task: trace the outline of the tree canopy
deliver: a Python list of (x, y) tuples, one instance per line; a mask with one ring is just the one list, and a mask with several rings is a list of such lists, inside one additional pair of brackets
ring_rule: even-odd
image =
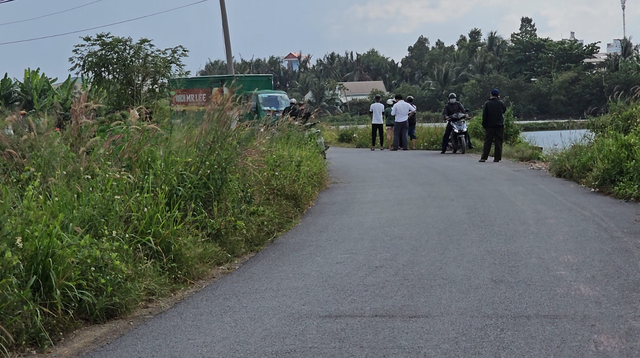
[[(332, 83), (347, 81), (383, 81), (387, 90), (391, 93), (402, 90), (415, 97), (422, 110), (440, 111), (448, 93), (456, 92), (467, 107), (479, 109), (493, 87), (499, 88), (508, 102), (513, 105), (515, 114), (524, 117), (551, 116), (581, 116), (603, 111), (610, 96), (622, 89), (629, 94), (634, 85), (640, 84), (640, 73), (634, 71), (640, 59), (637, 48), (627, 39), (623, 40), (623, 53), (609, 56), (605, 63), (595, 64), (586, 61), (599, 51), (599, 43), (583, 44), (576, 40), (555, 40), (539, 37), (534, 19), (522, 16), (520, 28), (506, 39), (493, 30), (485, 36), (481, 29), (474, 28), (459, 37), (455, 44), (447, 44), (439, 39), (432, 43), (427, 36), (421, 35), (412, 45), (408, 46), (406, 55), (398, 62), (381, 54), (375, 48), (363, 53), (346, 52), (342, 54), (331, 52), (311, 63), (309, 55), (298, 71), (287, 69), (278, 58), (242, 60), (236, 63), (238, 73), (274, 73), (274, 87), (298, 96), (314, 84), (330, 88)], [(199, 74), (225, 74), (227, 68), (222, 60), (210, 61)]]
[(84, 77), (90, 85), (108, 93), (109, 104), (114, 110), (123, 109), (129, 106), (135, 107), (149, 104), (166, 95), (167, 83), (169, 78), (186, 74), (182, 60), (189, 53), (184, 47), (178, 46), (171, 48), (161, 49), (156, 47), (151, 40), (145, 38), (135, 41), (130, 37), (122, 37), (114, 36), (109, 33), (101, 33), (94, 36), (88, 36), (81, 38), (84, 42), (75, 46), (73, 50), (73, 56), (68, 59), (72, 65), (70, 70)]

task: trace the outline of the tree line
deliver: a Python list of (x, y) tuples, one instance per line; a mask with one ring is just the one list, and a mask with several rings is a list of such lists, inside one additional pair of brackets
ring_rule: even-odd
[[(583, 44), (574, 39), (556, 41), (538, 36), (536, 25), (531, 17), (522, 17), (519, 30), (506, 39), (492, 30), (485, 37), (480, 29), (475, 28), (460, 36), (455, 44), (448, 45), (438, 39), (433, 45), (428, 37), (421, 36), (408, 49), (406, 56), (397, 62), (373, 49), (363, 53), (347, 52), (343, 54), (331, 52), (311, 63), (311, 56), (299, 56), (299, 70), (295, 71), (284, 66), (280, 57), (274, 55), (264, 59), (241, 59), (235, 63), (236, 72), (251, 74), (269, 73), (274, 75), (274, 88), (286, 91), (298, 99), (310, 92), (314, 95), (309, 101), (317, 108), (337, 110), (335, 88), (340, 81), (383, 81), (388, 92), (414, 95), (419, 110), (439, 112), (449, 92), (456, 92), (468, 108), (481, 108), (491, 88), (499, 88), (517, 117), (582, 117), (603, 113), (610, 98), (630, 96), (640, 83), (640, 50), (627, 39), (622, 39), (622, 53), (609, 54), (603, 62), (586, 61), (599, 52), (599, 43)], [(208, 62), (198, 75), (226, 74), (226, 63), (220, 59)]]
[[(296, 99), (305, 99), (310, 107), (322, 113), (356, 113), (368, 110), (368, 101), (355, 101), (343, 107), (337, 90), (341, 81), (383, 81), (388, 92), (414, 96), (418, 110), (425, 112), (440, 112), (448, 93), (455, 92), (468, 109), (480, 109), (492, 88), (499, 88), (505, 101), (512, 107), (514, 115), (521, 118), (585, 117), (604, 114), (611, 99), (625, 99), (638, 92), (640, 83), (640, 49), (628, 39), (622, 39), (622, 52), (608, 55), (602, 62), (589, 61), (599, 50), (598, 43), (583, 44), (574, 39), (556, 41), (538, 36), (533, 18), (523, 17), (518, 31), (505, 38), (493, 31), (484, 36), (480, 29), (475, 28), (460, 36), (455, 44), (448, 45), (438, 39), (433, 45), (428, 37), (421, 36), (408, 48), (406, 56), (398, 62), (372, 49), (364, 53), (347, 52), (343, 54), (332, 52), (312, 61), (312, 55), (299, 56), (300, 67), (296, 70), (285, 67), (280, 56), (239, 60), (234, 64), (238, 73), (255, 74), (273, 74), (274, 88), (283, 90)], [(83, 42), (75, 46), (69, 59), (75, 79), (68, 77), (62, 85), (54, 86), (56, 80), (37, 70), (26, 69), (24, 79), (0, 78), (0, 115), (19, 110), (37, 113), (55, 113), (59, 122), (69, 121), (73, 100), (83, 91), (87, 100), (98, 105), (99, 111), (104, 115), (133, 107), (157, 108), (167, 111), (169, 94), (168, 81), (171, 77), (188, 76), (183, 60), (189, 51), (181, 46), (164, 49), (157, 48), (148, 38), (138, 40), (101, 33), (81, 38)], [(209, 60), (197, 75), (227, 74), (226, 63), (221, 60)]]

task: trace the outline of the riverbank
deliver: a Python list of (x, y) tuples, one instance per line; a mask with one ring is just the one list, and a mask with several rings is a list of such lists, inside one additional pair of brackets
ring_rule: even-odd
[(608, 114), (595, 118), (588, 123), (588, 128), (593, 134), (593, 139), (575, 143), (565, 150), (550, 157), (550, 172), (555, 176), (574, 181), (586, 187), (626, 200), (640, 200), (640, 103), (636, 102), (610, 102)]

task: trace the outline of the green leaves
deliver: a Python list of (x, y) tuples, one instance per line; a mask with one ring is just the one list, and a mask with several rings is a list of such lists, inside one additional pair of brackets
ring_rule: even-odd
[(157, 48), (150, 40), (145, 38), (135, 41), (130, 37), (120, 37), (114, 36), (109, 33), (99, 33), (95, 37), (89, 36), (83, 38), (84, 43), (76, 45), (69, 60), (72, 65), (70, 70), (86, 77), (91, 86), (98, 88), (107, 93), (107, 104), (115, 110), (122, 110), (129, 107), (149, 106), (167, 95), (167, 82), (170, 77), (186, 75), (185, 67), (182, 61), (187, 55), (188, 51), (182, 46), (164, 49)]
[(54, 106), (56, 95), (53, 85), (57, 80), (57, 78), (52, 79), (48, 77), (43, 73), (41, 74), (39, 68), (35, 70), (27, 69), (24, 72), (24, 78), (22, 82), (18, 82), (18, 90), (17, 95), (20, 108), (28, 112), (34, 110), (37, 112), (42, 113), (50, 109)]
[(10, 78), (6, 72), (4, 76), (0, 81), (0, 107), (3, 107), (7, 109), (11, 109), (17, 102), (17, 82), (15, 82)]

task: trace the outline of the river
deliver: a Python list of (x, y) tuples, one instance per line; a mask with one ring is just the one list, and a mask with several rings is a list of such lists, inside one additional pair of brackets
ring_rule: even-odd
[(529, 143), (542, 147), (544, 151), (559, 150), (569, 147), (571, 144), (589, 137), (588, 130), (561, 130), (559, 131), (547, 131), (523, 132), (522, 135)]

